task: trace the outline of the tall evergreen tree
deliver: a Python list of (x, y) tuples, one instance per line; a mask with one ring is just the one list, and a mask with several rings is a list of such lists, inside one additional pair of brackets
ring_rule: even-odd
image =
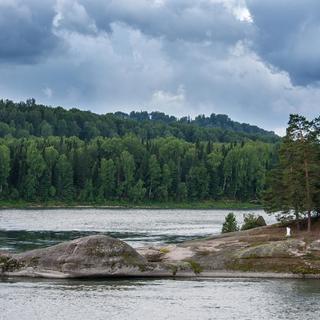
[(73, 199), (74, 190), (73, 185), (73, 169), (67, 157), (63, 153), (59, 158), (56, 164), (54, 172), (55, 180), (55, 187), (57, 191), (57, 195), (59, 199), (67, 201), (69, 201)]
[(108, 159), (102, 159), (101, 161), (99, 173), (100, 183), (100, 193), (104, 199), (110, 199), (114, 197), (115, 196), (116, 178), (116, 167), (113, 160), (112, 159), (106, 160)]
[(291, 115), (287, 132), (280, 149), (280, 161), (278, 166), (269, 173), (269, 187), (265, 194), (265, 207), (270, 212), (282, 211), (282, 218), (290, 217), (293, 214), (298, 221), (301, 216), (307, 216), (308, 224), (308, 231), (311, 231), (311, 221), (312, 213), (317, 210), (317, 205), (316, 200), (319, 193), (320, 166), (319, 149), (319, 140), (318, 140), (314, 121), (309, 121), (304, 117), (297, 115)]
[(0, 145), (0, 197), (1, 197), (4, 190), (7, 186), (7, 180), (9, 176), (10, 170), (10, 152), (8, 147), (4, 145)]

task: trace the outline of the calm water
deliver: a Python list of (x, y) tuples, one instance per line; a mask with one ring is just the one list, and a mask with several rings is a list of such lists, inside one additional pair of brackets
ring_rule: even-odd
[(20, 281), (0, 282), (0, 319), (5, 320), (15, 320), (52, 319), (59, 320), (66, 319), (71, 320), (82, 319), (86, 320), (113, 319), (125, 320), (142, 319), (151, 320), (166, 319), (184, 320), (207, 319), (267, 320), (290, 319), (303, 320), (320, 319), (320, 313), (319, 299), (320, 295), (320, 283), (315, 281), (247, 280), (233, 280), (222, 279), (218, 280), (161, 280), (77, 281)]
[[(228, 210), (98, 210), (93, 209), (71, 210), (59, 209), (61, 210), (0, 210), (0, 250), (21, 251), (55, 244), (59, 242), (97, 233), (107, 234), (125, 241), (135, 247), (151, 244), (159, 244), (174, 243), (219, 233), (223, 222)], [(263, 215), (268, 223), (273, 222), (273, 218), (258, 210), (252, 212)], [(235, 212), (239, 222), (242, 223), (244, 211)]]
[[(150, 319), (154, 320), (171, 319), (231, 319), (244, 320), (295, 319), (300, 320), (320, 319), (320, 282), (315, 280), (311, 281), (295, 280), (261, 280), (191, 279), (177, 280), (167, 279), (93, 280), (87, 281), (77, 280), (1, 279), (0, 284), (0, 320), (24, 320), (100, 319)], [(97, 233), (106, 233), (125, 240), (136, 247), (147, 243), (162, 244), (211, 235), (220, 232), (223, 220), (228, 211), (150, 210), (4, 210), (0, 212), (0, 249), (7, 249), (17, 251), (46, 246), (79, 236)], [(237, 216), (240, 223), (243, 212), (238, 212)], [(266, 217), (267, 221), (272, 223), (272, 218)]]

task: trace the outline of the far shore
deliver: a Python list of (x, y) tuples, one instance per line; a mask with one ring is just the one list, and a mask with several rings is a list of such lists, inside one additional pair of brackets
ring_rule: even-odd
[(226, 200), (224, 201), (216, 201), (188, 202), (177, 202), (155, 203), (152, 202), (148, 203), (138, 203), (138, 204), (126, 202), (112, 202), (103, 204), (97, 203), (74, 203), (52, 202), (43, 203), (37, 202), (28, 202), (19, 200), (15, 201), (8, 201), (0, 200), (0, 210), (3, 209), (151, 209), (177, 209), (200, 210), (255, 210), (262, 209), (262, 205), (255, 202), (242, 202)]

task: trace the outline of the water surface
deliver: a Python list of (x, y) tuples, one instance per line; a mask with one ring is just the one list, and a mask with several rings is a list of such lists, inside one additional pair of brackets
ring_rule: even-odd
[(45, 319), (60, 320), (64, 319), (73, 320), (79, 319), (92, 320), (118, 319), (122, 320), (147, 319), (158, 320), (162, 319), (191, 320), (199, 319), (238, 320), (318, 320), (320, 316), (319, 300), (320, 296), (320, 281), (288, 280), (230, 280), (226, 279), (208, 280), (149, 280), (137, 279), (112, 281), (103, 280), (95, 281), (38, 281), (33, 280), (0, 282), (0, 319), (5, 320), (22, 320)]
[[(123, 240), (135, 247), (147, 245), (175, 243), (220, 233), (223, 221), (230, 210), (117, 210), (95, 209), (55, 209), (53, 210), (0, 210), (0, 248), (12, 251), (23, 251), (35, 248), (49, 246), (64, 241), (93, 234), (106, 234)], [(267, 215), (261, 210), (253, 211), (253, 213), (263, 215), (268, 223), (274, 222), (274, 218)], [(234, 211), (241, 225), (244, 211)]]
[[(0, 279), (0, 320), (101, 320), (109, 319), (126, 320), (145, 319), (160, 320), (164, 319), (191, 320), (199, 319), (238, 320), (320, 320), (320, 282), (315, 280), (311, 281), (298, 280), (220, 279), (165, 279), (59, 280), (19, 279)], [(221, 227), (228, 210), (99, 210), (89, 209), (77, 210), (62, 209), (58, 210), (0, 210), (0, 248), (16, 252), (47, 246), (63, 241), (91, 234), (108, 234), (126, 241), (135, 247), (150, 244), (163, 244), (182, 241), (220, 233)], [(256, 210), (255, 214), (263, 214), (269, 224), (275, 220)], [(241, 224), (243, 211), (235, 212)]]

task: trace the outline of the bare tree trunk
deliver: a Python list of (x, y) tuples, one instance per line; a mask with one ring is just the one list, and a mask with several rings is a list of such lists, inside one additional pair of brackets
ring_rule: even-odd
[(310, 190), (309, 173), (308, 162), (306, 158), (306, 155), (304, 155), (305, 158), (304, 163), (305, 173), (306, 191), (307, 204), (308, 214), (308, 232), (311, 232), (311, 201)]
[(296, 213), (296, 220), (297, 232), (300, 232), (300, 226), (299, 215), (300, 214)]
[(311, 232), (311, 213), (309, 209), (308, 214), (308, 232)]

